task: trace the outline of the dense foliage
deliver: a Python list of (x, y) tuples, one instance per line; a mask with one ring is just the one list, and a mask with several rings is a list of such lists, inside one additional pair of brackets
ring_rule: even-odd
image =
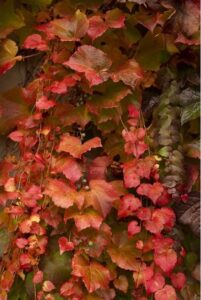
[(0, 126), (1, 133), (7, 135), (14, 145), (15, 151), (7, 153), (0, 163), (0, 192), (1, 262), (0, 299), (44, 299), (48, 300), (71, 299), (75, 300), (148, 299), (162, 300), (193, 299), (195, 292), (195, 285), (187, 280), (188, 272), (197, 261), (196, 254), (184, 246), (175, 226), (176, 218), (173, 204), (188, 201), (188, 193), (197, 189), (199, 147), (197, 139), (199, 131), (198, 118), (199, 114), (198, 93), (198, 55), (199, 1), (115, 0), (65, 0), (61, 1), (41, 0), (6, 0), (1, 2), (0, 19), (0, 73), (4, 74), (18, 62), (38, 57), (39, 64), (36, 74), (27, 80), (25, 86), (13, 89), (1, 95), (0, 110), (1, 115)]

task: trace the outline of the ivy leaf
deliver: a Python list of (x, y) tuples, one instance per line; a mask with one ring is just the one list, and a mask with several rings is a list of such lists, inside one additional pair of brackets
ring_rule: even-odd
[(87, 32), (88, 28), (88, 20), (85, 14), (83, 13), (79, 10), (77, 10), (73, 16), (69, 16), (61, 19), (55, 19), (52, 21), (48, 23), (41, 25), (37, 26), (37, 29), (45, 33), (49, 39), (52, 39), (56, 37), (56, 36), (60, 38), (61, 41), (78, 41), (83, 37), (84, 37)]
[(79, 180), (82, 176), (83, 175), (81, 166), (80, 165), (74, 158), (70, 157), (63, 157), (55, 159), (52, 163), (52, 172), (61, 173), (63, 173), (67, 179), (68, 179), (73, 183), (74, 183)]
[(118, 210), (118, 217), (121, 218), (127, 217), (129, 216), (133, 216), (138, 209), (142, 206), (142, 203), (138, 198), (131, 194), (127, 194), (122, 198), (120, 200), (120, 204)]
[(116, 8), (115, 9), (107, 11), (105, 17), (106, 22), (108, 26), (108, 27), (113, 28), (120, 28), (124, 27), (125, 17), (125, 16), (120, 9)]
[(61, 256), (64, 252), (73, 250), (74, 248), (74, 244), (65, 237), (60, 237), (58, 241), (59, 245), (60, 252)]
[(175, 216), (174, 211), (167, 207), (165, 207), (160, 209), (155, 209), (152, 214), (150, 219), (146, 220), (144, 223), (145, 228), (152, 233), (156, 234), (161, 232), (164, 229), (170, 229), (174, 226), (175, 222)]
[(145, 282), (145, 287), (148, 294), (156, 292), (158, 290), (162, 289), (165, 284), (165, 280), (163, 276), (159, 273), (155, 273), (152, 278), (151, 278)]
[(2, 271), (1, 282), (0, 280), (1, 287), (3, 290), (8, 291), (9, 291), (14, 281), (14, 273), (7, 270), (6, 269), (3, 273)]
[(88, 180), (99, 179), (106, 179), (106, 174), (107, 168), (110, 164), (111, 163), (111, 159), (107, 156), (99, 156), (101, 157), (96, 157), (94, 160), (90, 161), (91, 160), (86, 161), (87, 173)]
[(70, 219), (74, 219), (76, 227), (77, 227), (78, 231), (80, 231), (89, 227), (90, 227), (94, 228), (98, 230), (103, 220), (103, 218), (94, 210), (90, 208), (88, 208), (84, 210), (81, 212), (74, 207), (71, 208), (66, 210), (65, 213), (64, 218), (65, 222)]
[(148, 148), (147, 144), (144, 143), (145, 131), (143, 128), (134, 128), (130, 131), (126, 131), (125, 128), (122, 132), (122, 135), (125, 141), (125, 145), (124, 148), (126, 153), (128, 154), (132, 154), (137, 158), (139, 158)]
[(199, 118), (200, 114), (200, 103), (198, 102), (194, 103), (193, 103), (187, 106), (182, 110), (181, 115), (181, 124), (183, 125), (188, 122), (197, 118)]
[[(109, 243), (110, 243), (112, 234), (111, 229), (107, 224), (103, 223), (102, 223), (98, 230), (96, 230), (92, 228), (88, 228), (88, 229), (81, 232), (80, 233), (80, 239), (83, 240), (83, 244), (85, 251), (87, 254), (88, 255), (95, 258), (99, 258), (102, 253), (106, 248)], [(88, 241), (88, 245), (86, 247), (86, 240)]]
[(108, 28), (106, 24), (103, 19), (99, 16), (94, 16), (90, 18), (89, 19), (89, 27), (87, 32), (91, 39), (94, 40), (98, 37), (102, 35), (107, 29)]
[(104, 218), (107, 216), (111, 209), (114, 202), (114, 201), (118, 199), (120, 195), (119, 191), (115, 188), (112, 182), (107, 182), (104, 180), (91, 180), (89, 183), (90, 190), (89, 191), (85, 193), (85, 202), (86, 200), (85, 206), (93, 206)]
[(40, 110), (47, 110), (55, 106), (56, 104), (56, 102), (54, 100), (50, 99), (49, 99), (45, 96), (43, 96), (39, 98), (36, 102), (36, 107)]
[(120, 104), (120, 101), (126, 98), (131, 93), (130, 89), (126, 87), (122, 84), (115, 84), (110, 81), (106, 83), (104, 83), (101, 87), (100, 85), (101, 95), (98, 94), (91, 97), (91, 100), (88, 100), (86, 104), (90, 112), (97, 115), (98, 116), (103, 114), (103, 109), (105, 109), (118, 108)]
[(152, 184), (145, 183), (140, 185), (137, 189), (137, 194), (145, 196), (151, 199), (154, 204), (158, 203), (157, 202), (157, 201), (162, 194), (164, 190), (164, 189), (163, 185), (159, 182), (156, 182)]
[(175, 266), (177, 262), (177, 256), (176, 252), (172, 249), (173, 244), (173, 240), (169, 238), (168, 238), (159, 237), (154, 239), (154, 262), (166, 273), (168, 273), (172, 271)]
[(120, 65), (116, 71), (112, 73), (111, 77), (114, 82), (123, 81), (124, 83), (125, 84), (131, 86), (134, 90), (137, 84), (138, 85), (142, 80), (144, 76), (143, 70), (142, 69), (139, 65), (134, 59), (131, 59)]
[(59, 81), (53, 81), (50, 86), (46, 87), (46, 91), (49, 91), (56, 94), (63, 94), (67, 92), (69, 88), (74, 87), (80, 79), (80, 78), (76, 73), (75, 75), (69, 76), (64, 77), (63, 80)]
[(143, 159), (135, 159), (131, 161), (124, 163), (123, 168), (124, 178), (125, 186), (128, 188), (134, 188), (140, 185), (141, 179), (142, 178), (144, 178), (149, 179), (151, 175), (151, 172), (155, 164), (155, 159), (152, 157), (147, 157)]
[(129, 285), (127, 277), (123, 275), (120, 275), (119, 277), (115, 279), (113, 283), (114, 283), (115, 288), (125, 293), (127, 293), (127, 292)]
[(91, 86), (100, 84), (101, 83), (105, 81), (109, 78), (108, 70), (109, 70), (112, 64), (112, 62), (108, 56), (101, 50), (89, 45), (84, 45), (79, 47), (77, 51), (72, 55), (68, 61), (64, 63), (64, 65), (69, 67), (74, 70), (81, 73), (85, 73), (85, 75)]
[(24, 191), (21, 196), (21, 200), (26, 206), (30, 207), (34, 207), (38, 204), (37, 203), (36, 201), (41, 199), (43, 196), (41, 192), (41, 188), (40, 187), (33, 184), (27, 189), (29, 190)]
[(65, 183), (64, 181), (56, 179), (49, 179), (46, 185), (45, 189), (44, 194), (49, 196), (52, 200), (56, 206), (61, 207), (66, 209), (67, 208), (71, 207), (75, 203), (80, 207), (82, 207), (84, 199), (83, 195), (82, 195)]
[(179, 290), (180, 290), (185, 286), (186, 280), (186, 276), (181, 272), (177, 272), (179, 273), (172, 273), (170, 277), (172, 282), (173, 286)]
[(48, 292), (50, 292), (56, 288), (52, 282), (48, 280), (49, 281), (46, 281), (44, 282), (42, 287), (43, 291)]
[(126, 270), (135, 271), (139, 270), (141, 262), (138, 259), (140, 253), (135, 247), (136, 240), (133, 238), (128, 238), (127, 232), (123, 231), (122, 231), (113, 235), (112, 242), (108, 247), (107, 251), (111, 258), (113, 262), (114, 263), (119, 267)]
[(128, 225), (128, 234), (129, 236), (133, 236), (141, 231), (141, 227), (139, 225), (138, 227), (138, 222), (136, 221), (131, 221)]
[[(168, 54), (166, 50), (165, 39), (164, 35), (160, 33), (158, 34), (154, 34), (149, 31), (147, 33), (139, 43), (139, 47), (136, 54), (136, 59), (145, 70), (153, 71), (157, 71), (162, 63), (163, 63), (167, 60), (168, 56)], [(146, 50), (149, 49), (149, 51)]]
[(43, 272), (39, 270), (34, 274), (33, 278), (33, 282), (34, 284), (38, 284), (42, 282), (43, 280)]
[(6, 40), (1, 41), (0, 48), (0, 75), (4, 74), (5, 73), (14, 66), (16, 62), (21, 60), (22, 58), (22, 56), (16, 56), (17, 52), (18, 52), (18, 48), (15, 42), (9, 39), (4, 39)]
[(99, 263), (95, 262), (97, 261), (92, 261), (90, 262), (84, 255), (80, 254), (76, 254), (73, 258), (72, 263), (72, 269), (73, 269), (72, 273), (74, 276), (81, 277), (88, 291), (91, 293), (100, 288), (106, 289), (108, 286), (111, 279), (111, 275), (108, 269)]
[(72, 136), (71, 136), (68, 134), (64, 134), (61, 138), (61, 140), (57, 150), (58, 152), (62, 152), (63, 151), (69, 153), (74, 157), (77, 158), (81, 158), (84, 153), (91, 150), (93, 148), (103, 147), (102, 146), (100, 138), (96, 137), (89, 140), (82, 144), (81, 145), (81, 141), (79, 138)]
[(48, 46), (46, 41), (42, 39), (41, 35), (37, 34), (33, 34), (29, 36), (25, 39), (23, 46), (24, 48), (29, 49), (36, 49), (40, 51), (46, 51), (48, 50)]
[(83, 293), (81, 288), (79, 284), (80, 283), (75, 282), (74, 278), (73, 280), (68, 281), (63, 284), (62, 285), (60, 289), (60, 294), (64, 297), (70, 297), (68, 296), (78, 297), (78, 299), (83, 296)]
[(7, 0), (2, 3), (1, 2), (0, 21), (0, 39), (6, 38), (7, 35), (11, 33), (11, 32), (20, 28), (24, 26), (25, 25), (24, 20), (22, 13), (19, 12), (21, 11), (15, 11), (13, 2), (15, 1), (11, 0)]
[(157, 252), (154, 257), (154, 260), (157, 265), (166, 273), (170, 273), (175, 266), (177, 261), (177, 256), (176, 252), (172, 249), (167, 249), (167, 250), (160, 253)]
[(1, 114), (0, 123), (0, 130), (2, 134), (6, 134), (22, 121), (29, 116), (29, 107), (26, 101), (25, 101), (22, 89), (18, 88), (14, 88), (0, 95), (0, 110)]
[(155, 300), (176, 300), (178, 299), (174, 288), (173, 287), (169, 285), (165, 285), (165, 287), (163, 289), (159, 290), (155, 293)]
[(153, 278), (154, 273), (153, 268), (154, 267), (148, 266), (144, 263), (142, 263), (139, 269), (139, 270), (133, 272), (133, 277), (135, 284), (137, 288), (141, 285), (143, 284), (145, 287), (146, 289), (147, 287), (146, 282), (147, 282), (152, 278)]

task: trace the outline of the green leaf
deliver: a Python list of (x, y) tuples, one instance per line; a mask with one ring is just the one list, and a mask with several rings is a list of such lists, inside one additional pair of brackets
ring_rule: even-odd
[(189, 252), (189, 254), (188, 252), (185, 258), (185, 264), (188, 270), (191, 271), (194, 269), (198, 260), (197, 254), (193, 252)]
[(8, 298), (10, 300), (29, 300), (30, 298), (25, 288), (25, 284), (19, 276), (17, 276), (13, 285), (9, 293)]
[(13, 0), (7, 0), (5, 3), (1, 4), (0, 17), (0, 37), (1, 39), (4, 38), (13, 31), (22, 27), (25, 25), (23, 16), (19, 10), (15, 10), (14, 7)]
[(164, 35), (160, 33), (158, 34), (154, 34), (150, 32), (148, 32), (139, 43), (139, 47), (136, 54), (136, 59), (145, 70), (153, 71), (157, 71), (160, 67), (160, 65), (168, 60), (169, 56), (168, 51), (167, 53), (166, 46), (165, 37)]
[(169, 155), (169, 151), (168, 153), (167, 147), (162, 147), (158, 152), (158, 154), (162, 156), (163, 157), (168, 157)]
[(200, 103), (198, 102), (194, 103), (193, 103), (189, 105), (182, 110), (181, 117), (181, 123), (182, 125), (190, 121), (191, 120), (193, 120), (199, 117), (200, 115)]
[(59, 286), (70, 277), (71, 269), (71, 254), (70, 254), (66, 252), (62, 254), (64, 255), (60, 255), (59, 251), (58, 242), (58, 236), (54, 236), (56, 237), (50, 239), (47, 252), (46, 253), (41, 259), (39, 269), (43, 271), (44, 273), (44, 280), (49, 280), (53, 282), (56, 286)]

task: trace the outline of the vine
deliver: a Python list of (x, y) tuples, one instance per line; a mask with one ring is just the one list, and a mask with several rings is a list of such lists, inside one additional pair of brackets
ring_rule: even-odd
[[(7, 232), (9, 241), (2, 252), (0, 286), (0, 300), (12, 299), (57, 300), (61, 299), (84, 300), (103, 299), (172, 300), (180, 299), (186, 283), (183, 265), (185, 250), (179, 241), (173, 238), (176, 218), (172, 205), (172, 194), (177, 192), (175, 183), (173, 192), (167, 189), (160, 178), (160, 166), (157, 157), (149, 147), (150, 138), (141, 108), (143, 91), (157, 84), (157, 73), (162, 65), (171, 64), (171, 58), (176, 59), (179, 52), (190, 44), (197, 45), (196, 31), (185, 37), (181, 27), (180, 13), (175, 5), (155, 3), (156, 7), (148, 1), (87, 1), (88, 8), (84, 1), (39, 1), (37, 5), (29, 1), (21, 1), (13, 7), (13, 1), (5, 1), (4, 5), (12, 4), (15, 18), (19, 8), (23, 12), (14, 30), (19, 38), (20, 54), (16, 43), (8, 35), (13, 30), (6, 29), (1, 51), (6, 54), (0, 62), (0, 72), (5, 73), (18, 61), (38, 54), (42, 62), (37, 68), (35, 77), (23, 87), (4, 94), (2, 104), (16, 114), (16, 119), (8, 122), (8, 138), (17, 144), (18, 156), (8, 154), (1, 162), (0, 183), (1, 190), (0, 199), (0, 227)], [(171, 134), (170, 126), (176, 121), (169, 103), (172, 85), (167, 95), (162, 93), (158, 111), (161, 129), (157, 135), (161, 147), (165, 138), (164, 128)], [(25, 24), (30, 11), (34, 12), (32, 21), (34, 25)], [(197, 2), (192, 0), (193, 10), (197, 12)], [(10, 118), (3, 115), (0, 128), (4, 126), (4, 120)], [(168, 127), (164, 121), (164, 113), (168, 115)], [(171, 138), (175, 144), (179, 141), (174, 134)], [(164, 164), (175, 167), (169, 159)], [(171, 29), (177, 30), (174, 35), (170, 36)], [(168, 170), (170, 176), (176, 169)], [(186, 11), (190, 6), (186, 0)], [(23, 26), (30, 29), (23, 32)], [(180, 151), (180, 145), (173, 152)]]

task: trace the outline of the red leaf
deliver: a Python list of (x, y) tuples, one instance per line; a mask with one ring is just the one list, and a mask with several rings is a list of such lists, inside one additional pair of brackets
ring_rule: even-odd
[(137, 119), (139, 119), (140, 115), (140, 112), (138, 108), (137, 110), (137, 107), (135, 105), (131, 104), (128, 106), (129, 116), (129, 117)]
[(143, 70), (142, 69), (139, 65), (134, 59), (127, 60), (124, 64), (120, 65), (116, 71), (112, 73), (111, 77), (114, 82), (123, 81), (124, 83), (125, 84), (131, 86), (134, 90), (137, 84), (138, 85), (142, 80), (144, 76)]
[(81, 288), (78, 283), (75, 282), (74, 278), (71, 279), (63, 284), (60, 289), (60, 294), (65, 297), (74, 296), (72, 297), (77, 297), (78, 300), (79, 298), (83, 296), (83, 292)]
[(165, 280), (163, 276), (159, 273), (155, 273), (153, 277), (145, 282), (145, 287), (148, 294), (151, 293), (153, 293), (159, 290), (160, 289), (162, 289), (165, 284)]
[(171, 274), (170, 278), (171, 278), (172, 283), (174, 287), (180, 290), (181, 289), (185, 286), (186, 281), (186, 277), (183, 273), (179, 272), (177, 273), (175, 273)]
[(138, 259), (140, 252), (137, 248), (136, 250), (135, 243), (137, 241), (132, 238), (128, 238), (127, 232), (123, 231), (118, 232), (113, 234), (112, 242), (108, 247), (107, 251), (109, 254), (113, 262), (114, 263), (119, 267), (123, 269), (133, 271), (137, 271), (140, 269), (141, 263)]
[(136, 221), (131, 221), (128, 225), (128, 235), (131, 236), (132, 236), (140, 232), (141, 231), (141, 227), (139, 225), (138, 227), (138, 222)]
[(147, 157), (144, 159), (135, 159), (124, 164), (123, 166), (124, 178), (125, 186), (128, 188), (137, 187), (140, 183), (140, 179), (143, 178), (149, 179), (151, 175), (151, 172), (155, 164), (155, 159), (152, 157)]
[(88, 261), (83, 255), (77, 254), (73, 257), (72, 264), (72, 269), (73, 269), (72, 273), (74, 276), (81, 277), (88, 291), (91, 293), (96, 290), (100, 288), (105, 289), (107, 288), (111, 279), (111, 275), (108, 269), (103, 266), (95, 261)]
[(43, 272), (39, 270), (34, 274), (33, 278), (33, 282), (34, 284), (38, 284), (42, 282), (43, 280)]
[(172, 286), (168, 285), (167, 286), (166, 284), (164, 288), (160, 290), (155, 293), (155, 300), (177, 300), (177, 296), (175, 290)]
[[(12, 274), (10, 271), (6, 270), (7, 271), (3, 271), (1, 277), (0, 282), (1, 290), (3, 289), (5, 291), (10, 291), (11, 288), (13, 284), (14, 280), (14, 275), (13, 271)], [(7, 300), (7, 296), (1, 298), (1, 293), (0, 295), (0, 299), (3, 300)]]
[(57, 103), (53, 100), (47, 100), (49, 99), (45, 96), (43, 96), (39, 98), (36, 102), (36, 108), (38, 108), (40, 110), (47, 110), (55, 106), (56, 104)]
[(164, 190), (164, 189), (163, 185), (159, 182), (156, 182), (152, 184), (147, 184), (145, 183), (140, 185), (137, 189), (137, 194), (145, 196), (151, 199), (154, 204), (156, 204), (158, 199), (162, 194)]
[(89, 191), (85, 193), (86, 204), (86, 207), (91, 206), (93, 206), (104, 218), (107, 216), (111, 209), (114, 201), (118, 199), (120, 195), (119, 194), (118, 190), (115, 188), (111, 182), (107, 182), (103, 180), (91, 180), (89, 184), (90, 189)]
[(43, 195), (42, 196), (41, 189), (39, 186), (33, 185), (25, 192), (23, 192), (21, 196), (21, 200), (26, 206), (30, 207), (34, 207), (38, 204), (37, 203), (36, 201), (41, 199)]
[[(103, 223), (102, 224), (98, 230), (92, 229), (87, 231), (83, 231), (79, 233), (80, 240), (81, 239), (82, 239), (85, 246), (85, 253), (87, 253), (90, 257), (99, 258), (102, 253), (106, 248), (106, 246), (110, 243), (112, 234), (111, 229), (107, 224)], [(91, 241), (88, 243), (88, 247), (86, 247), (86, 240)]]
[(157, 251), (156, 250), (154, 256), (154, 260), (156, 264), (156, 265), (160, 266), (161, 269), (166, 273), (168, 273), (172, 271), (175, 266), (177, 262), (177, 255), (175, 251), (173, 249), (169, 248), (159, 252)]
[(137, 217), (141, 220), (145, 221), (146, 220), (150, 220), (151, 216), (152, 216), (152, 212), (150, 208), (146, 207), (143, 207), (139, 208), (139, 209), (137, 213)]
[(106, 22), (108, 26), (108, 27), (113, 28), (120, 28), (124, 27), (125, 17), (125, 16), (120, 9), (116, 8), (115, 9), (107, 11), (105, 17)]
[(92, 40), (94, 40), (98, 37), (102, 35), (107, 29), (107, 27), (105, 23), (101, 17), (99, 16), (94, 16), (90, 18), (89, 19), (89, 25), (88, 32), (87, 32), (89, 36), (90, 36)]
[(22, 142), (23, 138), (24, 138), (25, 134), (22, 130), (18, 130), (11, 132), (8, 136), (10, 139), (16, 142)]
[(73, 16), (68, 16), (64, 18), (59, 19), (55, 19), (49, 23), (37, 26), (37, 29), (46, 33), (47, 37), (51, 39), (55, 38), (56, 36), (60, 38), (61, 41), (78, 41), (83, 37), (84, 37), (87, 32), (88, 28), (88, 20), (85, 14), (83, 13), (79, 10), (77, 10)]
[(174, 226), (175, 222), (175, 215), (172, 209), (168, 208), (163, 208), (159, 209), (155, 209), (152, 214), (151, 218), (145, 222), (144, 223), (145, 228), (152, 233), (156, 233), (155, 234), (159, 233), (164, 229), (170, 229)]
[(81, 145), (81, 141), (79, 138), (72, 136), (71, 136), (68, 134), (64, 134), (61, 138), (61, 140), (57, 151), (60, 152), (64, 151), (65, 152), (70, 153), (73, 157), (77, 158), (81, 158), (81, 157), (85, 152), (89, 151), (93, 148), (103, 147), (102, 146), (100, 138), (96, 137), (89, 140), (82, 144)]
[(7, 193), (8, 192), (12, 193), (16, 191), (15, 178), (11, 177), (10, 177), (6, 182), (4, 185), (4, 189)]
[(153, 271), (153, 267), (148, 266), (144, 263), (143, 262), (140, 266), (140, 268), (136, 271), (134, 271), (133, 276), (135, 283), (136, 287), (138, 288), (139, 286), (143, 284), (146, 288), (146, 282), (150, 280), (153, 276), (154, 272)]
[(60, 237), (58, 241), (59, 245), (60, 252), (61, 256), (64, 252), (73, 250), (74, 248), (74, 244), (72, 242), (68, 241), (69, 240), (65, 237)]
[(93, 160), (92, 161), (88, 161), (86, 162), (88, 171), (88, 180), (99, 179), (106, 179), (106, 174), (107, 168), (109, 165), (111, 161), (109, 157), (105, 156), (100, 156), (102, 157), (97, 157)]
[(50, 86), (49, 85), (46, 89), (46, 91), (51, 91), (52, 93), (59, 94), (63, 94), (67, 92), (69, 88), (75, 86), (80, 79), (80, 78), (77, 74), (75, 75), (64, 77), (64, 79), (60, 81), (53, 81)]
[(102, 224), (103, 218), (94, 210), (90, 208), (87, 209), (81, 212), (74, 208), (74, 207), (67, 210), (66, 211), (64, 217), (65, 222), (68, 220), (73, 218), (75, 222), (76, 228), (77, 226), (78, 231), (80, 231), (89, 227), (90, 227), (94, 228), (98, 230), (101, 224)]
[(48, 50), (48, 46), (46, 41), (42, 39), (42, 37), (38, 34), (33, 34), (29, 36), (28, 36), (24, 42), (24, 45), (23, 43), (24, 48), (29, 49), (36, 49), (42, 51), (46, 51)]
[(26, 253), (21, 253), (23, 254), (20, 254), (19, 260), (20, 264), (20, 268), (24, 270), (29, 270), (31, 268), (32, 262), (32, 257), (31, 255)]
[(116, 289), (117, 289), (125, 293), (127, 293), (128, 287), (129, 286), (127, 277), (123, 275), (121, 275), (116, 279), (115, 279), (113, 283)]
[(43, 288), (42, 286), (43, 290), (43, 291), (48, 292), (50, 292), (56, 288), (52, 282), (50, 281), (45, 281), (43, 284)]
[(19, 238), (15, 240), (17, 241), (15, 242), (18, 248), (23, 249), (28, 243), (27, 239), (23, 238)]
[(70, 157), (65, 157), (58, 159), (53, 166), (53, 170), (56, 172), (63, 173), (66, 177), (68, 179), (73, 183), (74, 183), (80, 179), (83, 176), (82, 169), (80, 165), (74, 158)]
[(82, 195), (62, 181), (57, 179), (49, 179), (48, 184), (47, 182), (46, 187), (44, 193), (50, 197), (56, 206), (64, 208), (68, 208), (74, 204), (75, 203), (81, 207), (82, 207), (84, 200), (84, 199), (83, 195)]
[(120, 200), (120, 205), (118, 209), (118, 217), (121, 218), (131, 216), (135, 214), (135, 213), (142, 205), (141, 201), (133, 195), (131, 194), (127, 194), (121, 199)]
[(145, 131), (143, 128), (135, 128), (131, 131), (126, 131), (125, 128), (122, 132), (123, 137), (126, 143), (125, 144), (124, 148), (126, 153), (128, 154), (132, 154), (137, 158), (139, 158), (148, 148), (148, 146), (144, 143)]
[(64, 63), (64, 65), (69, 67), (74, 70), (78, 72), (85, 73), (85, 75), (91, 86), (100, 84), (101, 83), (107, 80), (109, 76), (108, 71), (110, 68), (112, 64), (112, 62), (108, 56), (102, 51), (101, 50), (89, 45), (84, 45), (79, 47), (77, 51), (72, 55), (68, 61)]

